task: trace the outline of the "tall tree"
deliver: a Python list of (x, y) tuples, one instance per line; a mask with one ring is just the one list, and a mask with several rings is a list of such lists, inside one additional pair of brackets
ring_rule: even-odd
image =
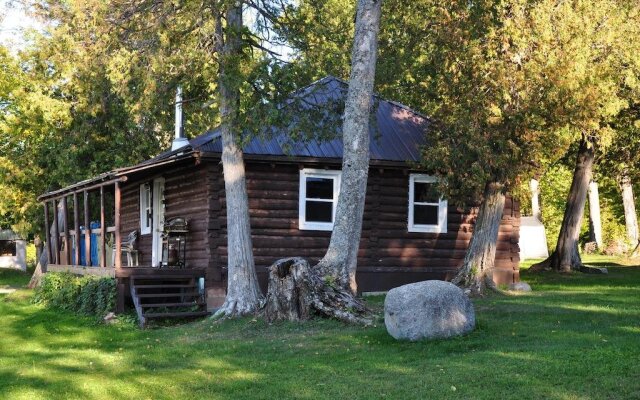
[(589, 183), (591, 179), (596, 152), (605, 151), (616, 136), (612, 124), (616, 118), (629, 104), (629, 100), (637, 96), (640, 61), (637, 55), (640, 50), (640, 44), (627, 38), (637, 36), (639, 23), (638, 5), (624, 0), (600, 0), (589, 2), (549, 2), (543, 10), (544, 14), (537, 18), (538, 24), (550, 27), (546, 30), (554, 37), (550, 40), (547, 54), (550, 59), (556, 60), (555, 67), (549, 70), (555, 75), (556, 94), (563, 108), (557, 113), (564, 117), (571, 129), (580, 133), (580, 144), (578, 148), (572, 183), (555, 251), (544, 261), (533, 266), (533, 270), (551, 269), (563, 272), (574, 270), (595, 271), (584, 266), (577, 251), (579, 235)]
[(636, 101), (630, 107), (620, 114), (613, 125), (616, 132), (616, 138), (602, 159), (600, 168), (617, 180), (621, 193), (625, 226), (627, 239), (633, 250), (640, 242), (640, 232), (638, 226), (635, 198), (632, 184), (640, 180), (640, 145), (638, 138), (640, 134), (640, 104)]
[(578, 250), (578, 240), (587, 197), (588, 186), (591, 179), (595, 156), (595, 151), (593, 145), (589, 145), (588, 139), (583, 137), (580, 144), (577, 156), (570, 190), (567, 198), (565, 211), (555, 251), (542, 263), (533, 266), (534, 270), (540, 269), (544, 267), (548, 264), (558, 271), (567, 272), (571, 271), (576, 265), (581, 268), (582, 264)]
[(334, 226), (329, 247), (325, 256), (315, 267), (311, 268), (306, 260), (295, 258), (279, 260), (270, 267), (269, 284), (264, 315), (269, 320), (303, 320), (308, 318), (313, 311), (348, 322), (371, 324), (369, 311), (355, 295), (357, 288), (355, 278), (365, 200), (369, 163), (369, 122), (372, 109), (373, 89), (377, 56), (377, 38), (379, 29), (382, 0), (358, 0), (351, 60), (352, 64), (342, 128), (343, 153), (342, 176)]
[(424, 151), (423, 165), (440, 177), (440, 189), (450, 199), (460, 204), (475, 202), (479, 204), (472, 237), (460, 269), (452, 281), (476, 294), (482, 294), (487, 288), (495, 288), (493, 273), (495, 266), (496, 244), (505, 202), (505, 193), (519, 180), (533, 175), (540, 159), (554, 156), (558, 144), (568, 142), (567, 132), (559, 129), (560, 122), (551, 117), (551, 109), (556, 105), (552, 96), (553, 86), (542, 74), (547, 63), (539, 49), (545, 39), (532, 23), (537, 9), (526, 1), (512, 1), (499, 3), (487, 2), (455, 3), (435, 7), (431, 20), (429, 49), (424, 57), (420, 73), (423, 84), (432, 95), (429, 105), (436, 123), (433, 135)]
[(371, 111), (377, 56), (378, 35), (382, 0), (358, 0), (356, 23), (351, 62), (351, 69), (342, 130), (343, 150), (342, 175), (335, 220), (329, 247), (323, 259), (319, 262), (318, 267), (324, 270), (326, 275), (334, 275), (341, 287), (348, 288), (355, 294), (357, 290), (356, 278), (357, 254), (359, 250), (368, 174), (370, 153), (369, 149), (370, 135), (369, 124)]
[[(507, 189), (520, 177), (531, 172), (534, 160), (568, 142), (566, 131), (553, 131), (547, 111), (557, 105), (547, 95), (551, 89), (550, 83), (539, 73), (546, 60), (537, 52), (534, 34), (530, 28), (531, 12), (527, 1), (513, 1), (497, 3), (491, 1), (442, 3), (430, 0), (412, 2), (388, 1), (385, 5), (388, 17), (382, 27), (380, 43), (381, 59), (378, 81), (382, 92), (432, 116), (434, 121), (423, 156), (423, 167), (439, 176), (441, 193), (458, 204), (476, 202), (480, 204), (479, 213), (464, 264), (456, 281), (476, 292), (483, 292), (486, 286), (493, 286), (491, 275), (495, 260), (495, 247)], [(315, 39), (316, 47), (307, 50), (309, 63), (313, 63), (315, 55), (323, 50), (330, 51), (338, 45)], [(340, 69), (334, 64), (325, 62), (316, 69), (330, 72)], [(319, 2), (324, 9), (336, 10), (334, 0)], [(314, 28), (302, 31), (302, 36), (312, 41)], [(318, 32), (330, 30), (324, 20)], [(343, 18), (349, 18), (349, 9), (343, 9)], [(342, 25), (329, 18), (334, 28)]]
[[(219, 87), (222, 143), (222, 161), (224, 177), (227, 215), (228, 285), (225, 302), (217, 312), (216, 316), (240, 316), (254, 313), (260, 308), (263, 297), (258, 284), (255, 268), (249, 218), (249, 207), (246, 186), (246, 177), (242, 151), (238, 135), (242, 131), (237, 123), (239, 108), (239, 70), (244, 58), (241, 38), (244, 28), (242, 21), (242, 8), (239, 3), (232, 3), (218, 12), (214, 17), (216, 22), (215, 39), (215, 53), (211, 55), (219, 57), (219, 74), (218, 83)], [(226, 26), (223, 26), (223, 12), (226, 20)]]

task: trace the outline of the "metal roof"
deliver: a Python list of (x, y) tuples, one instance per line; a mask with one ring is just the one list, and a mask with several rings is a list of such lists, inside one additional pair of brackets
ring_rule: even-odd
[[(430, 122), (429, 118), (399, 103), (383, 99), (374, 94), (374, 114), (370, 126), (370, 158), (375, 161), (416, 162), (420, 161), (420, 150), (426, 143)], [(267, 128), (268, 134), (250, 139), (243, 149), (244, 153), (258, 158), (264, 156), (301, 157), (335, 159), (341, 159), (343, 155), (343, 148), (341, 136), (342, 131), (341, 126), (335, 128), (334, 139), (324, 139), (310, 135), (310, 140), (294, 140), (285, 129), (272, 127)], [(176, 150), (168, 150), (155, 157), (130, 167), (120, 168), (104, 173), (90, 179), (39, 196), (41, 201), (63, 195), (68, 192), (81, 190), (97, 182), (126, 179), (126, 174), (193, 157), (200, 153), (222, 153), (220, 128), (216, 128), (190, 140), (188, 145)], [(346, 82), (332, 76), (328, 76), (315, 82), (293, 94), (289, 103), (301, 98), (303, 103), (322, 109), (323, 105), (330, 109), (329, 104), (345, 103), (348, 87)]]
[[(426, 144), (426, 137), (430, 123), (428, 118), (403, 105), (374, 96), (375, 105), (375, 118), (370, 126), (370, 156), (372, 160), (410, 162), (418, 162), (420, 158), (420, 148)], [(243, 148), (244, 153), (253, 155), (328, 158), (343, 158), (343, 148), (340, 128), (335, 138), (331, 140), (312, 139), (308, 141), (292, 140), (287, 132), (281, 129), (274, 129), (268, 138), (253, 138)], [(300, 96), (306, 97), (305, 101), (321, 106), (325, 102), (337, 100), (345, 102), (348, 87), (347, 83), (329, 75), (302, 90)], [(195, 151), (218, 153), (222, 151), (219, 127), (191, 140), (188, 147)], [(162, 154), (170, 157), (170, 151)]]
[(5, 241), (23, 240), (22, 239), (22, 237), (13, 231), (9, 229), (0, 229), (0, 240)]

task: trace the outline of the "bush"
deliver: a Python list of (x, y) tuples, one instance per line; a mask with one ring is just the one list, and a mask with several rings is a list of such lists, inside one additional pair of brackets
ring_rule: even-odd
[(41, 284), (36, 290), (34, 297), (35, 303), (71, 311), (79, 314), (95, 316), (101, 318), (109, 312), (114, 310), (116, 301), (116, 282), (114, 278), (109, 278), (89, 276), (77, 276), (70, 273), (59, 273), (49, 272), (43, 278)]

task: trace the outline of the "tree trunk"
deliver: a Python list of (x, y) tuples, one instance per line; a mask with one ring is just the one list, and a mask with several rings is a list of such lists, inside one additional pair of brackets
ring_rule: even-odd
[(343, 124), (343, 153), (342, 176), (335, 221), (329, 247), (325, 256), (315, 268), (309, 268), (306, 261), (298, 258), (280, 260), (270, 267), (269, 288), (266, 301), (265, 315), (268, 320), (305, 320), (314, 312), (349, 322), (369, 324), (371, 320), (369, 311), (355, 295), (357, 289), (355, 277), (361, 233), (369, 164), (369, 125), (377, 52), (377, 40), (382, 0), (359, 0), (357, 5), (356, 24), (352, 57), (352, 65)]
[[(54, 246), (54, 258), (55, 256), (55, 252), (59, 252), (59, 248), (56, 246), (59, 240), (55, 241), (55, 236), (60, 232), (66, 231), (66, 226), (64, 226), (64, 220), (63, 216), (64, 210), (61, 203), (56, 201), (56, 210), (57, 216), (51, 224), (51, 226), (45, 227), (45, 231), (48, 227), (52, 243), (45, 242), (43, 243), (37, 235), (34, 244), (36, 245), (37, 257), (37, 263), (33, 274), (27, 287), (33, 289), (38, 286), (39, 286), (42, 278), (47, 271), (49, 261), (48, 256), (50, 246)], [(56, 219), (58, 223), (57, 228), (55, 224)]]
[(626, 174), (624, 174), (621, 180), (621, 186), (626, 228), (628, 240), (631, 242), (634, 249), (638, 246), (640, 238), (639, 236), (637, 216), (635, 206), (635, 201), (630, 177)]
[(589, 201), (589, 207), (590, 239), (595, 242), (599, 250), (603, 250), (602, 232), (598, 185), (594, 180), (589, 183), (588, 195)]
[(589, 272), (582, 262), (578, 250), (578, 240), (583, 217), (589, 183), (592, 177), (592, 170), (595, 156), (594, 143), (583, 135), (578, 152), (571, 187), (568, 196), (564, 216), (555, 251), (543, 262), (533, 265), (530, 270), (534, 272), (551, 269), (560, 272), (569, 272), (574, 269)]
[(43, 244), (41, 240), (39, 235), (36, 235), (34, 239), (34, 244), (36, 252), (36, 260), (39, 260), (41, 256), (43, 249)]
[(48, 258), (47, 251), (41, 251), (38, 261), (33, 274), (27, 287), (30, 289), (33, 289), (39, 286), (42, 278), (46, 272), (48, 264)]
[(371, 314), (364, 304), (348, 291), (338, 286), (328, 284), (317, 268), (310, 268), (309, 263), (301, 258), (294, 257), (280, 260), (273, 264), (269, 269), (269, 289), (264, 311), (266, 319), (270, 322), (282, 320), (297, 321), (307, 320), (315, 313), (328, 317), (351, 323), (358, 323), (368, 325), (372, 323)]
[(378, 34), (382, 0), (359, 0), (358, 5), (349, 85), (345, 108), (343, 127), (343, 152), (342, 175), (334, 225), (328, 250), (317, 267), (327, 275), (333, 275), (339, 285), (355, 294), (357, 290), (356, 278), (357, 256), (360, 243), (369, 165), (369, 143), (370, 139), (369, 128), (377, 52)]
[(249, 211), (243, 155), (237, 135), (238, 129), (236, 122), (239, 104), (238, 72), (241, 50), (242, 9), (240, 3), (228, 7), (226, 14), (226, 29), (224, 34), (221, 15), (216, 17), (216, 46), (220, 61), (220, 67), (218, 84), (221, 119), (222, 161), (225, 187), (227, 215), (228, 257), (227, 295), (224, 303), (215, 316), (235, 317), (254, 313), (260, 309), (263, 298), (258, 285), (254, 262), (249, 217)]
[(539, 200), (540, 191), (539, 186), (539, 181), (536, 179), (531, 179), (530, 182), (531, 200), (532, 212), (532, 216), (536, 218), (539, 222), (542, 220), (541, 210)]
[(493, 280), (493, 270), (495, 265), (496, 245), (505, 202), (504, 185), (496, 182), (491, 182), (486, 185), (470, 243), (465, 256), (462, 267), (451, 282), (469, 290), (472, 295), (482, 295), (487, 288), (495, 289), (495, 284)]

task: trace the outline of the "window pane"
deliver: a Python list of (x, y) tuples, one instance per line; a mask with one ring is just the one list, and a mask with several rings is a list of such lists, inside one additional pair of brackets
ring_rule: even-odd
[(414, 182), (414, 202), (428, 202), (435, 203), (439, 202), (440, 196), (437, 191), (436, 184), (434, 183)]
[(306, 222), (332, 222), (332, 209), (333, 203), (329, 202), (310, 201), (306, 201), (305, 210), (306, 208)]
[(434, 205), (414, 205), (414, 224), (421, 225), (438, 225), (438, 215), (439, 207)]
[(329, 199), (333, 199), (333, 178), (326, 178), (306, 177), (306, 194), (307, 198)]

